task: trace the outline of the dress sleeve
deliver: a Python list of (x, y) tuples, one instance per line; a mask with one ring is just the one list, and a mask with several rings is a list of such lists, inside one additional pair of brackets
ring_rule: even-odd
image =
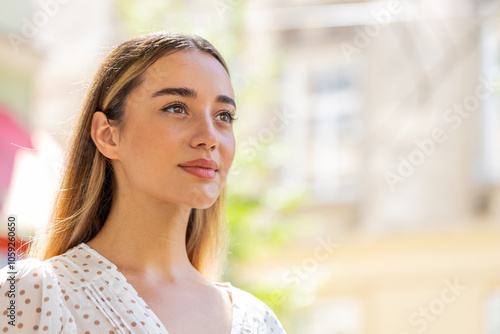
[(267, 327), (268, 331), (269, 332), (273, 333), (286, 334), (286, 333), (281, 323), (275, 314), (268, 305), (263, 302), (259, 300), (262, 304), (262, 308), (264, 312), (264, 321)]
[(7, 333), (32, 333), (37, 331), (51, 333), (76, 333), (77, 331), (74, 320), (64, 304), (63, 295), (55, 274), (47, 264), (37, 259), (30, 258), (17, 261), (12, 269), (8, 264), (0, 270), (0, 308), (3, 313), (0, 322), (0, 329)]
[(241, 321), (243, 325), (249, 327), (249, 331), (252, 333), (259, 333), (286, 334), (285, 330), (275, 314), (269, 306), (254, 295), (246, 291), (232, 287), (237, 291), (240, 304), (238, 307), (242, 309), (243, 312)]

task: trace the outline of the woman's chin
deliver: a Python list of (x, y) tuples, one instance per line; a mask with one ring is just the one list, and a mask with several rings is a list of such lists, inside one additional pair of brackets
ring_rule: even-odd
[(199, 191), (193, 192), (194, 193), (185, 200), (190, 204), (185, 203), (193, 208), (200, 209), (206, 209), (212, 206), (220, 195), (220, 190), (215, 188), (216, 187), (212, 187), (208, 189), (203, 189), (203, 191)]
[(203, 198), (200, 196), (198, 196), (195, 201), (193, 198), (186, 203), (189, 207), (197, 209), (207, 209), (211, 207), (216, 201), (218, 197), (212, 198), (211, 196), (209, 197)]
[(199, 203), (195, 203), (190, 207), (197, 209), (207, 209), (209, 208), (215, 203), (216, 199), (215, 200), (208, 202)]

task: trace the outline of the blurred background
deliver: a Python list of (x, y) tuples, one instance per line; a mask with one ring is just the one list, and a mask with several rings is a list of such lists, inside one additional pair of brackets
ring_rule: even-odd
[(224, 280), (256, 295), (273, 309), (289, 334), (412, 334), (417, 333), (500, 334), (500, 1), (482, 0), (349, 1), (317, 0), (193, 0), (179, 1), (159, 0), (144, 2), (129, 0), (44, 0), (0, 2), (0, 227), (1, 267), (6, 264), (7, 217), (16, 217), (18, 239), (26, 242), (46, 223), (62, 165), (62, 156), (89, 82), (109, 50), (130, 37), (159, 30), (171, 30), (197, 34), (211, 41), (228, 61), (241, 118), (234, 125), (238, 151), (228, 179), (228, 216), (231, 244)]

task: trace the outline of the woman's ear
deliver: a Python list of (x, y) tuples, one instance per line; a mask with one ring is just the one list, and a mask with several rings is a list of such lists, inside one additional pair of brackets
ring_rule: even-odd
[(93, 116), (92, 120), (91, 129), (91, 136), (96, 146), (101, 153), (105, 156), (110, 159), (115, 159), (119, 160), (118, 147), (117, 143), (119, 142), (118, 133), (117, 129), (115, 127), (111, 127), (105, 114), (100, 111), (96, 111)]

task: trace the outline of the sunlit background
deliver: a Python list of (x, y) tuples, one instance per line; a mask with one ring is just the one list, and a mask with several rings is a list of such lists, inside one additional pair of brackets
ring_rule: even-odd
[(500, 334), (500, 1), (476, 0), (379, 1), (277, 0), (141, 1), (125, 0), (44, 0), (0, 2), (0, 195), (2, 267), (6, 264), (7, 217), (17, 217), (17, 238), (27, 241), (46, 223), (62, 164), (62, 155), (89, 81), (110, 49), (126, 39), (152, 31), (170, 30), (199, 34), (217, 47), (228, 61), (238, 105), (239, 119), (234, 125), (238, 150), (228, 181), (228, 222), (231, 233), (231, 246), (224, 280), (256, 295), (273, 309), (288, 333), (329, 334)]

